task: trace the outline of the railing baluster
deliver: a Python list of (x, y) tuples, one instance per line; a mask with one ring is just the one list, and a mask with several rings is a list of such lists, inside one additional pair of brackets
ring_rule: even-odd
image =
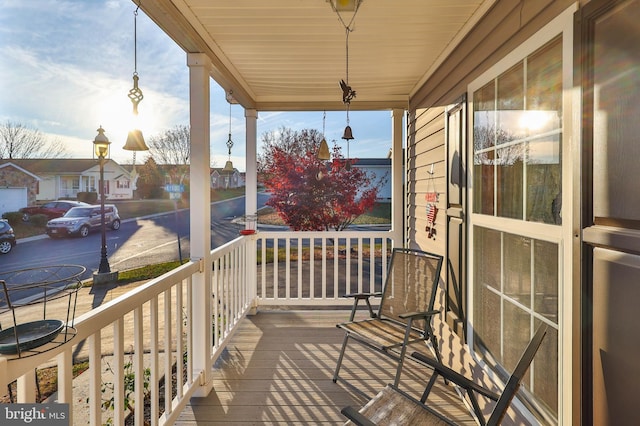
[(261, 238), (261, 295), (262, 299), (267, 297), (266, 290), (266, 279), (267, 273), (266, 275), (267, 253), (267, 241), (265, 238)]
[[(90, 375), (89, 386), (89, 394), (87, 400), (89, 404), (90, 424), (93, 425), (102, 424), (101, 417), (101, 375), (102, 371), (101, 360), (101, 330), (97, 330), (94, 334), (90, 335), (87, 340), (89, 356), (89, 370), (88, 374)], [(70, 407), (70, 411), (72, 411), (71, 406)]]
[(213, 344), (214, 348), (218, 348), (221, 335), (220, 328), (220, 317), (221, 313), (220, 306), (221, 299), (220, 294), (221, 289), (220, 286), (220, 258), (213, 261), (212, 287), (212, 307), (211, 311), (213, 316)]
[(238, 275), (238, 280), (239, 302), (240, 300), (239, 309), (240, 312), (244, 311), (245, 306), (247, 282), (246, 281), (246, 268), (241, 268), (241, 265), (246, 265), (246, 259), (244, 255), (245, 250), (246, 246), (243, 247), (238, 247), (236, 251), (237, 260), (236, 263), (236, 267)]
[(27, 371), (24, 375), (20, 376), (17, 381), (17, 403), (36, 403), (36, 377), (35, 368)]
[(176, 299), (175, 303), (176, 311), (176, 356), (177, 396), (178, 401), (183, 398), (183, 386), (184, 360), (183, 356), (184, 352), (183, 345), (183, 319), (182, 315), (183, 295), (183, 283), (182, 281), (175, 286), (176, 292)]
[(285, 272), (286, 270), (285, 277), (285, 298), (290, 300), (291, 296), (290, 286), (291, 280), (291, 276), (290, 272), (291, 266), (291, 248), (290, 239), (286, 237), (285, 244)]
[(279, 240), (277, 237), (273, 239), (273, 249), (274, 253), (273, 258), (273, 298), (278, 300), (278, 273), (279, 267), (278, 269), (279, 248), (278, 250), (279, 244)]
[(143, 357), (144, 353), (143, 328), (143, 318), (142, 307), (137, 307), (134, 311), (134, 328), (133, 332), (134, 344), (133, 364), (135, 377), (135, 387), (134, 394), (135, 407), (134, 420), (136, 425), (142, 425), (144, 421), (144, 369), (144, 361)]
[(375, 276), (375, 257), (376, 259), (375, 243), (376, 241), (374, 237), (369, 238), (370, 249), (369, 262), (370, 260), (369, 275), (369, 287), (368, 292), (374, 292), (376, 274)]
[(230, 271), (230, 280), (232, 292), (232, 297), (233, 319), (233, 323), (235, 323), (237, 319), (237, 315), (239, 311), (239, 289), (237, 285), (235, 285), (238, 281), (236, 266), (237, 254), (237, 250), (233, 250), (229, 255), (230, 259), (230, 263), (229, 267)]
[(220, 314), (219, 309), (219, 304), (220, 300), (219, 293), (220, 291), (218, 281), (219, 283), (219, 259), (213, 259), (212, 262), (211, 287), (211, 295), (210, 306), (212, 317), (212, 344), (215, 349), (218, 345), (219, 337), (219, 325), (218, 318)]
[(363, 248), (362, 237), (358, 237), (357, 242), (358, 240), (358, 251), (357, 249), (358, 257), (358, 292), (362, 293), (363, 291), (363, 259), (362, 252)]
[(158, 359), (159, 345), (158, 339), (159, 335), (159, 320), (158, 297), (156, 296), (150, 300), (150, 352), (151, 362), (150, 389), (151, 411), (151, 416), (152, 426), (158, 425), (159, 411), (159, 357)]
[(165, 414), (166, 415), (172, 411), (172, 370), (173, 360), (171, 322), (172, 324), (171, 299), (171, 289), (164, 291), (164, 352), (165, 358), (164, 375), (165, 373), (164, 388)]
[(351, 273), (352, 268), (351, 261), (351, 237), (347, 237), (345, 240), (345, 289), (347, 293), (351, 293), (353, 290), (351, 287), (352, 280), (351, 277), (352, 271)]
[(187, 382), (190, 386), (193, 382), (193, 364), (192, 360), (193, 348), (193, 341), (192, 318), (192, 281), (191, 277), (187, 277), (186, 296), (186, 327), (187, 333), (186, 340), (187, 362)]
[(337, 237), (333, 239), (333, 255), (334, 259), (333, 266), (333, 298), (336, 299), (339, 297), (339, 240)]
[(114, 349), (113, 358), (113, 364), (114, 404), (114, 415), (113, 419), (115, 425), (124, 425), (125, 404), (124, 373), (124, 325), (123, 318), (121, 317), (113, 321), (113, 345)]
[[(72, 399), (72, 385), (73, 375), (72, 348), (69, 347), (56, 357), (58, 370), (57, 374), (58, 384), (58, 402), (63, 403), (70, 403)], [(69, 424), (73, 424), (71, 420)]]
[(225, 280), (227, 315), (227, 336), (230, 331), (233, 320), (234, 307), (233, 302), (233, 293), (234, 289), (232, 283), (231, 258), (232, 253), (227, 253), (225, 256), (224, 266), (225, 276)]
[(303, 278), (302, 280), (303, 274), (303, 238), (297, 238), (297, 276), (298, 280), (297, 293), (297, 298), (301, 300), (303, 293)]
[(321, 278), (321, 294), (320, 298), (325, 299), (327, 298), (327, 281), (326, 277), (327, 269), (326, 237), (322, 237), (321, 240), (322, 257), (321, 264), (322, 273)]
[(312, 235), (309, 240), (309, 299), (315, 299), (315, 291), (314, 293), (315, 287), (315, 239)]

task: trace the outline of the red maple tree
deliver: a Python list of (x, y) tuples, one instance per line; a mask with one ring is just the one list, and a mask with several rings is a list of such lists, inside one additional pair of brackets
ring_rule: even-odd
[[(344, 158), (339, 147), (334, 145), (332, 160), (328, 162), (316, 158), (316, 149), (322, 136), (318, 131), (304, 131), (300, 133), (306, 141), (300, 144), (304, 149), (291, 149), (291, 145), (284, 147), (274, 143), (266, 145), (262, 158), (269, 158), (261, 164), (262, 181), (272, 195), (266, 204), (274, 208), (286, 224), (295, 231), (322, 230), (343, 230), (359, 216), (372, 209), (376, 199), (379, 185), (372, 185), (373, 174), (356, 167), (345, 167), (347, 163), (356, 164), (357, 160)], [(308, 137), (318, 140), (315, 144), (308, 144)]]

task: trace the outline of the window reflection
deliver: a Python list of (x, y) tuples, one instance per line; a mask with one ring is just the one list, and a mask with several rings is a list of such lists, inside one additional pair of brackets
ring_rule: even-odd
[(497, 78), (497, 128), (499, 133), (495, 143), (499, 144), (522, 138), (526, 136), (525, 131), (514, 118), (513, 112), (521, 111), (525, 109), (524, 84), (524, 65), (520, 63), (502, 75)]
[(557, 414), (557, 365), (558, 359), (557, 344), (559, 277), (559, 248), (558, 244), (474, 225), (474, 278), (474, 321), (475, 343), (486, 355), (486, 359), (507, 376), (512, 370), (533, 334), (542, 321), (552, 326), (540, 353), (536, 358), (535, 379), (528, 374), (523, 382), (526, 387), (544, 401), (553, 412)]
[(561, 225), (561, 118), (562, 68), (561, 41), (559, 37), (472, 94), (474, 102), (473, 127), (474, 169), (474, 213)]

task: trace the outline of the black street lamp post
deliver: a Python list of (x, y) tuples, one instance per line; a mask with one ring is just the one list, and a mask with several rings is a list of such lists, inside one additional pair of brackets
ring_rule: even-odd
[(104, 178), (104, 166), (105, 160), (108, 155), (110, 142), (104, 133), (104, 129), (100, 126), (98, 133), (93, 142), (95, 155), (99, 158), (100, 174), (99, 191), (101, 210), (101, 256), (98, 271), (94, 276), (94, 282), (108, 282), (117, 279), (117, 273), (112, 273), (107, 257), (106, 232), (105, 209)]

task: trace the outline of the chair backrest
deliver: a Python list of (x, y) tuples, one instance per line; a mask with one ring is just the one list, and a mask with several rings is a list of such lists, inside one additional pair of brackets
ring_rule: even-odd
[(408, 312), (420, 312), (432, 310), (435, 300), (437, 286), (440, 278), (440, 272), (443, 260), (442, 256), (433, 254), (418, 250), (412, 249), (395, 248), (392, 254), (383, 290), (383, 293), (379, 309), (379, 318), (391, 318), (398, 321), (407, 322), (398, 316)]
[(519, 388), (523, 378), (542, 342), (547, 332), (548, 325), (542, 324), (538, 329), (526, 348), (508, 381), (487, 423), (487, 426), (494, 426), (500, 424), (511, 402)]

